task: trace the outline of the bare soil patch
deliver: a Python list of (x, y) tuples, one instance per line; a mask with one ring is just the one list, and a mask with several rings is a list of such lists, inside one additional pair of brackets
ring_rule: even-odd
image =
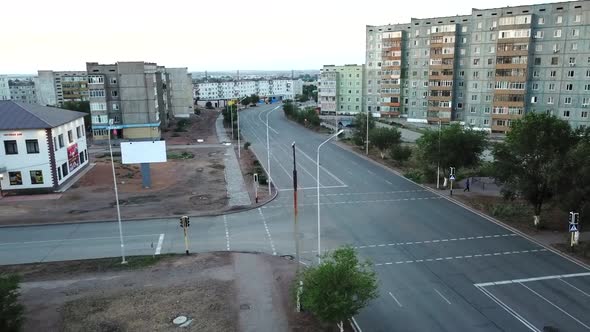
[(181, 145), (196, 144), (198, 139), (203, 139), (205, 143), (211, 144), (218, 143), (215, 127), (215, 122), (220, 112), (220, 110), (202, 109), (199, 115), (191, 115), (188, 120), (188, 125), (184, 126), (179, 126), (179, 121), (180, 124), (184, 123), (183, 119), (172, 119), (169, 123), (168, 127), (162, 130), (162, 138), (166, 140), (167, 144), (172, 145)]
[[(240, 274), (235, 271), (236, 255), (255, 255), (271, 266), (272, 280), (271, 292), (263, 301), (272, 301), (274, 307), (282, 307), (263, 314), (259, 319), (279, 319), (278, 314), (288, 321), (289, 331), (336, 331), (335, 326), (323, 326), (307, 313), (296, 314), (288, 292), (295, 273), (295, 263), (279, 257), (253, 253), (216, 252), (187, 256), (166, 256), (145, 266), (121, 266), (114, 263), (113, 259), (46, 263), (9, 266), (7, 271), (24, 274), (24, 281), (21, 285), (21, 301), (27, 310), (24, 331), (178, 331), (172, 320), (180, 314), (194, 320), (183, 331), (238, 331), (240, 324), (240, 311), (265, 306), (261, 303), (247, 299), (247, 306), (242, 306), (238, 299), (240, 290), (236, 285), (236, 279)], [(135, 258), (142, 260), (146, 257), (129, 257), (130, 265)], [(248, 280), (246, 284), (256, 284), (256, 275), (252, 280)], [(98, 267), (103, 267), (102, 271), (93, 271)], [(248, 271), (256, 273), (257, 269)]]

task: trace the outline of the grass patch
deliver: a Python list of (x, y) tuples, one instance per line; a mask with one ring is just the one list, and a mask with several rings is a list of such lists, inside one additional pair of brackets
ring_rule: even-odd
[(180, 256), (180, 254), (163, 254), (155, 256), (150, 255), (134, 256), (126, 256), (127, 264), (121, 264), (121, 257), (80, 260), (24, 264), (3, 266), (3, 271), (7, 273), (20, 275), (25, 281), (34, 279), (45, 278), (51, 275), (70, 275), (78, 273), (90, 273), (142, 269), (154, 265), (163, 260)]
[(167, 153), (167, 158), (170, 159), (192, 159), (194, 158), (194, 154), (185, 151), (185, 152), (180, 153), (170, 152)]

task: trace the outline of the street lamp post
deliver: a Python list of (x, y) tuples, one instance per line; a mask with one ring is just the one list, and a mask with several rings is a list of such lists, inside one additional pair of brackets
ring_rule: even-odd
[(110, 155), (112, 170), (114, 185), (115, 196), (116, 200), (116, 204), (118, 223), (120, 239), (121, 251), (122, 260), (121, 264), (127, 264), (125, 256), (124, 240), (123, 239), (122, 227), (119, 200), (117, 183), (112, 150), (111, 137), (111, 131), (113, 122), (113, 119), (109, 119), (108, 136), (108, 140)]
[(294, 235), (296, 254), (296, 271), (297, 275), (299, 274), (300, 256), (299, 233), (298, 218), (297, 220), (298, 215), (298, 211), (297, 180), (296, 157), (295, 150), (296, 150), (295, 146), (295, 142), (292, 143), (293, 165), (293, 188), (294, 218)]
[(269, 123), (268, 125), (269, 117), (270, 113), (280, 107), (281, 106), (277, 106), (270, 111), (266, 113), (266, 133), (267, 153), (267, 169), (268, 175), (267, 173), (268, 180), (267, 178), (269, 193), (269, 197), (272, 193), (271, 184), (271, 171), (270, 154), (269, 133)]
[(439, 119), (438, 124), (439, 124), (438, 141), (438, 152), (437, 171), (437, 189), (440, 189), (440, 161), (441, 155), (440, 157), (441, 149), (441, 122)]
[(369, 111), (367, 110), (366, 127), (366, 155), (368, 155), (369, 151)]
[(320, 177), (319, 179), (320, 173), (320, 148), (329, 141), (343, 132), (343, 130), (340, 130), (334, 134), (327, 139), (319, 145), (317, 149), (316, 160), (316, 169), (317, 191), (316, 193), (317, 197), (317, 229), (318, 235), (317, 244), (318, 250), (317, 248), (318, 254), (318, 264), (321, 264), (321, 222), (320, 207), (321, 209), (320, 202)]

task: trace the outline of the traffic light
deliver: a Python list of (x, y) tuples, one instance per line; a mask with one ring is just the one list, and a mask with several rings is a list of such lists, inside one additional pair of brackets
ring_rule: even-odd
[(190, 221), (188, 216), (183, 216), (181, 217), (180, 218), (180, 227), (185, 228), (190, 226)]
[(573, 219), (574, 212), (569, 212), (568, 218), (568, 222), (571, 223), (572, 223)]
[(189, 227), (190, 225), (190, 218), (187, 216), (185, 216), (186, 223), (186, 227)]
[(574, 213), (573, 216), (574, 223), (577, 224), (579, 223), (579, 213)]

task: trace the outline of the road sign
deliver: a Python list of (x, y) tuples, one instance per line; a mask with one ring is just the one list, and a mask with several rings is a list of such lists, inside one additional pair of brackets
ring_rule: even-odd
[(569, 232), (577, 232), (578, 230), (578, 225), (576, 224), (570, 224), (569, 227)]
[(455, 176), (454, 175), (450, 175), (449, 179), (450, 177), (450, 180), (455, 180)]

